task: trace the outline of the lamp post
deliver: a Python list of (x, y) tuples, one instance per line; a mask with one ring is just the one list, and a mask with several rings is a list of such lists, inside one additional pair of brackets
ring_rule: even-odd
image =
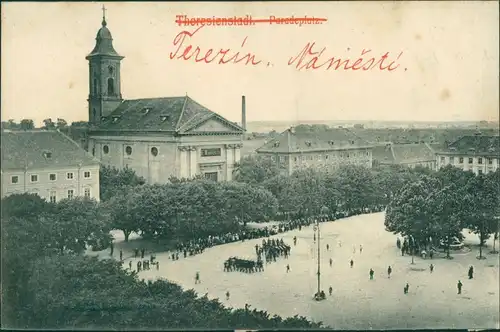
[(320, 246), (320, 231), (319, 218), (317, 221), (317, 226), (316, 224), (318, 235), (318, 246), (317, 265), (317, 294), (319, 295), (321, 290), (320, 283), (320, 278), (321, 274), (320, 269)]

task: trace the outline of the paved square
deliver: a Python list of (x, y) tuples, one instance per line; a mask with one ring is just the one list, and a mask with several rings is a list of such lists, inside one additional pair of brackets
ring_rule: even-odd
[[(266, 265), (264, 272), (249, 274), (237, 272), (223, 272), (223, 261), (231, 256), (245, 257), (255, 259), (254, 244), (261, 244), (262, 239), (228, 244), (207, 249), (203, 254), (172, 262), (166, 253), (156, 255), (161, 265), (158, 272), (155, 268), (140, 273), (140, 278), (151, 279), (163, 277), (188, 289), (194, 289), (200, 295), (207, 293), (210, 298), (219, 298), (226, 306), (243, 308), (246, 302), (253, 307), (284, 316), (303, 315), (315, 321), (322, 321), (331, 328), (346, 329), (437, 328), (499, 328), (499, 290), (498, 255), (490, 254), (492, 239), (488, 243), (488, 248), (484, 250), (487, 260), (477, 260), (477, 247), (466, 253), (454, 253), (452, 261), (441, 258), (427, 259), (415, 258), (415, 264), (411, 265), (411, 257), (401, 255), (396, 246), (396, 236), (384, 230), (384, 213), (357, 216), (321, 225), (321, 253), (322, 289), (328, 294), (329, 285), (333, 287), (333, 295), (321, 302), (312, 301), (312, 297), (317, 287), (316, 273), (317, 269), (316, 254), (317, 245), (313, 241), (313, 226), (275, 236), (292, 245), (291, 256)], [(465, 233), (467, 244), (473, 245), (478, 243), (477, 235)], [(473, 281), (467, 278), (468, 265), (474, 265), (475, 272)], [(457, 295), (456, 285), (459, 279), (463, 282), (462, 295)], [(200, 272), (201, 284), (195, 285), (194, 278), (196, 271)], [(407, 282), (410, 286), (408, 295), (403, 295), (403, 288)], [(374, 280), (369, 280), (370, 267), (375, 271)], [(389, 264), (392, 268), (391, 278), (386, 277)], [(429, 270), (430, 262), (436, 267), (431, 275)], [(297, 246), (293, 246), (293, 236), (298, 236)], [(286, 264), (290, 264), (291, 272), (286, 274)], [(226, 300), (225, 292), (230, 291), (230, 299)], [(355, 267), (348, 266), (352, 257)], [(123, 263), (127, 268), (130, 258)], [(358, 249), (361, 244), (363, 248), (362, 254)], [(330, 250), (326, 251), (326, 244), (330, 245)], [(328, 265), (331, 257), (333, 266)]]

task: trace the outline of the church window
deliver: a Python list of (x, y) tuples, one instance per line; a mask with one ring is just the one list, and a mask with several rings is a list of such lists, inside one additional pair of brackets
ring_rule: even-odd
[(127, 146), (125, 150), (125, 151), (127, 155), (131, 155), (132, 153), (132, 147), (128, 146)]
[(108, 87), (107, 92), (108, 90), (108, 95), (114, 95), (115, 93), (114, 85), (114, 81), (113, 78), (108, 78)]
[(92, 155), (95, 156), (95, 148), (92, 148)]
[(93, 92), (94, 94), (98, 94), (98, 85), (97, 80), (98, 79), (94, 78), (93, 83)]
[(97, 109), (93, 108), (92, 115), (93, 115), (93, 119), (97, 118), (96, 117), (96, 110)]
[(157, 156), (158, 154), (158, 149), (156, 147), (152, 147), (151, 149), (151, 153), (153, 156)]
[(110, 75), (112, 75), (114, 72), (114, 68), (111, 66), (109, 66), (108, 69)]
[(106, 144), (105, 146), (104, 144), (103, 149), (104, 154), (108, 154), (109, 152), (109, 148)]

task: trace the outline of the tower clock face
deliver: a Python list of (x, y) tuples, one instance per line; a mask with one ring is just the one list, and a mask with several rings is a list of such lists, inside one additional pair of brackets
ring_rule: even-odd
[(110, 75), (112, 75), (114, 71), (114, 68), (111, 66), (109, 66), (108, 69)]

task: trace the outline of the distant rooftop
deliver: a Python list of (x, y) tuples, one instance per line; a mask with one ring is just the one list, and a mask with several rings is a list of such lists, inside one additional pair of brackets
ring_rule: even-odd
[(321, 132), (303, 132), (301, 131), (295, 132), (293, 128), (289, 128), (256, 150), (257, 153), (295, 153), (317, 151), (324, 151), (343, 150), (359, 148), (371, 148), (372, 146), (366, 141), (358, 136), (350, 130), (345, 128), (332, 128), (327, 131)]

